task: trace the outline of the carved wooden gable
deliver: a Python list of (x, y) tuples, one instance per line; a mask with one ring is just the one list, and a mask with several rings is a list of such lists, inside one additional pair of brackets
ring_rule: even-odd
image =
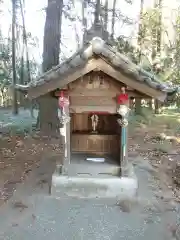
[[(126, 86), (123, 83), (119, 82), (106, 74), (100, 71), (93, 71), (78, 79), (71, 83), (69, 83), (67, 87), (70, 98), (71, 107), (72, 111), (76, 112), (95, 111), (106, 111), (115, 113), (116, 111), (116, 97), (120, 92), (122, 86)], [(134, 89), (127, 88), (129, 95), (137, 96), (139, 94), (133, 90)]]

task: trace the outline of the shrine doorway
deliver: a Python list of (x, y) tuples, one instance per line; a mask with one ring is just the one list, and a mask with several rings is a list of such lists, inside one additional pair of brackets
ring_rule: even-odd
[[(88, 158), (103, 158), (111, 164), (120, 165), (120, 149), (121, 129), (117, 121), (117, 117), (115, 114), (101, 113), (72, 113), (71, 116), (71, 157), (71, 164), (73, 161), (77, 161), (77, 159), (82, 160), (82, 161)], [(96, 129), (93, 129), (92, 118), (93, 115), (97, 115), (98, 119), (98, 123), (97, 124)]]

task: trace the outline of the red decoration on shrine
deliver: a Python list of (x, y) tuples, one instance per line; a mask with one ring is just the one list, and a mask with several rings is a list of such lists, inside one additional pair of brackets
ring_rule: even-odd
[(128, 104), (129, 99), (128, 95), (125, 91), (125, 89), (123, 86), (121, 90), (122, 93), (117, 96), (117, 104), (121, 105), (125, 105)]
[(64, 96), (64, 92), (62, 91), (61, 90), (59, 94), (58, 92), (59, 98), (58, 99), (58, 103), (60, 108), (64, 108), (64, 107), (69, 105), (69, 99), (68, 98)]
[(117, 99), (117, 103), (120, 104), (124, 104), (128, 103), (129, 97), (128, 99), (128, 94), (122, 94), (118, 95)]

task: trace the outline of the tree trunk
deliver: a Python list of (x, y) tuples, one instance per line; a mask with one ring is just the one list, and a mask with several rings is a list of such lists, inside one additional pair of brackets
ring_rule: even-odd
[(96, 3), (94, 15), (94, 23), (97, 24), (101, 22), (100, 15), (101, 17), (101, 1), (100, 0), (96, 0)]
[(104, 14), (104, 30), (108, 31), (108, 0), (105, 1)]
[(86, 16), (87, 12), (87, 0), (82, 0), (82, 18), (83, 32), (83, 46), (85, 43), (86, 36), (87, 24), (87, 14)]
[[(46, 13), (46, 19), (44, 33), (43, 59), (43, 71), (45, 72), (49, 70), (54, 66), (58, 65), (59, 63), (60, 44), (61, 38), (61, 29), (62, 15), (63, 1), (55, 0), (48, 0), (48, 5)], [(42, 133), (51, 136), (49, 135), (59, 134), (59, 128), (60, 126), (58, 116), (58, 103), (57, 99), (52, 97), (51, 93), (48, 93), (37, 100), (39, 104), (39, 114), (38, 118), (37, 125)]]
[[(45, 132), (45, 135), (49, 136), (53, 135), (54, 136), (59, 135), (59, 128), (60, 126), (58, 116), (58, 103), (57, 99), (52, 97), (51, 94), (46, 94), (38, 99), (38, 102), (40, 106), (42, 106), (40, 111), (39, 112), (38, 118), (40, 131), (44, 134)], [(49, 102), (50, 99), (50, 104)], [(50, 116), (51, 118), (48, 117)]]
[(141, 0), (140, 9), (140, 17), (138, 36), (138, 41), (139, 51), (138, 62), (141, 63), (141, 59), (142, 49), (144, 34), (143, 33), (143, 28), (142, 24), (143, 18), (143, 14), (144, 0)]
[(114, 38), (115, 24), (115, 20), (116, 6), (116, 2), (118, 1), (114, 0), (113, 3), (112, 17), (112, 22), (111, 29), (112, 35)]
[(141, 100), (140, 98), (136, 98), (135, 101), (135, 112), (137, 115), (141, 115), (142, 113)]
[[(162, 27), (162, 0), (155, 0), (155, 7), (158, 8), (159, 13), (159, 17), (158, 22), (159, 22), (156, 32), (156, 36), (155, 34), (156, 39), (155, 46), (153, 48), (152, 55), (152, 60), (154, 60), (153, 58), (154, 58), (158, 55), (160, 58), (161, 54), (161, 41), (162, 29), (161, 25)], [(156, 98), (155, 103), (155, 114), (159, 114), (160, 112), (160, 103)], [(158, 73), (155, 68), (156, 75), (157, 73), (158, 75)]]
[(149, 99), (148, 101), (147, 99), (148, 107), (151, 111), (153, 108), (153, 106), (152, 99)]
[(152, 59), (153, 61), (158, 54), (159, 58), (161, 54), (161, 44), (162, 28), (162, 1), (164, 0), (154, 0), (154, 8), (159, 12), (156, 14), (159, 14), (158, 25), (154, 30), (153, 28), (152, 37)]
[[(23, 86), (24, 82), (24, 55), (23, 57), (24, 50), (24, 46), (23, 49), (21, 57), (21, 61), (20, 74), (20, 84), (22, 84)], [(26, 107), (25, 106), (25, 102), (26, 102), (24, 98), (24, 95), (21, 93), (19, 93), (19, 98), (20, 106)]]
[[(24, 50), (26, 50), (26, 67), (27, 75), (27, 79), (24, 83), (24, 76), (22, 76), (21, 80), (22, 80), (21, 84), (26, 84), (30, 82), (31, 82), (31, 80), (30, 65), (29, 58), (28, 45), (27, 38), (27, 34), (25, 20), (25, 13), (23, 8), (25, 3), (24, 1), (22, 4), (22, 0), (19, 1), (20, 3), (21, 14), (23, 26), (23, 43), (24, 47), (23, 45), (22, 58), (22, 62), (23, 62), (21, 66), (22, 70), (22, 73), (24, 73)], [(33, 112), (33, 104), (31, 100), (30, 102), (29, 98), (27, 101), (26, 99), (26, 103), (28, 100), (28, 106), (30, 109), (31, 117), (34, 117)], [(21, 103), (23, 100), (23, 104), (25, 102), (23, 97), (22, 99), (21, 97)]]
[(161, 53), (161, 46), (162, 30), (162, 0), (158, 0), (158, 6), (157, 6), (159, 10), (159, 27), (157, 29), (157, 46), (156, 50), (160, 57)]
[(156, 98), (154, 103), (155, 107), (155, 114), (160, 114), (161, 111), (160, 106), (161, 108), (161, 104)]
[(45, 72), (49, 70), (54, 66), (58, 65), (59, 63), (60, 46), (61, 36), (61, 29), (62, 15), (63, 1), (55, 0), (48, 0), (48, 5), (46, 13), (46, 19), (44, 31), (43, 55), (43, 71)]
[(18, 113), (18, 107), (17, 90), (15, 88), (16, 82), (16, 78), (17, 80), (16, 75), (16, 45), (15, 47), (16, 43), (15, 31), (16, 23), (16, 0), (12, 0), (12, 62), (13, 78), (13, 90), (12, 94), (13, 100), (12, 104), (13, 110), (13, 114), (17, 115)]

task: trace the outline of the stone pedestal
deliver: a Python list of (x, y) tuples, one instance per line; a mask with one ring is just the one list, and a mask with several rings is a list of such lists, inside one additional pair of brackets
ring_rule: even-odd
[(123, 199), (132, 198), (136, 196), (137, 195), (138, 185), (137, 179), (132, 177), (124, 177), (118, 178), (120, 177), (107, 176), (109, 175), (102, 177), (87, 177), (69, 176), (65, 176), (61, 175), (53, 174), (52, 178), (51, 193), (53, 196), (58, 197), (66, 196), (84, 198), (117, 198), (118, 200)]

